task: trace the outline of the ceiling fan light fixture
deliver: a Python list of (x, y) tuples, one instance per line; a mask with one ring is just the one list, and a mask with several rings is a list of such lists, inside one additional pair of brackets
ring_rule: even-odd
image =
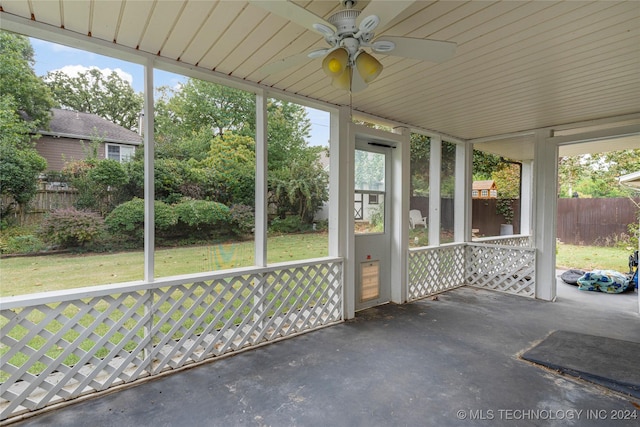
[(365, 83), (369, 83), (379, 76), (383, 69), (383, 65), (374, 57), (366, 52), (360, 51), (355, 59), (355, 65), (358, 72), (360, 76), (361, 76)]
[(341, 76), (345, 71), (349, 65), (349, 54), (345, 48), (339, 48), (329, 53), (324, 59), (322, 64), (322, 68), (325, 73), (330, 77), (335, 78)]
[(337, 88), (342, 90), (349, 91), (351, 90), (351, 82), (352, 68), (349, 66), (347, 66), (343, 73), (336, 77), (332, 78), (332, 85)]

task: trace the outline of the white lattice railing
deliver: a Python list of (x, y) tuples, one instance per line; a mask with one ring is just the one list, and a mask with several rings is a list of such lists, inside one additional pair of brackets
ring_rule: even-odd
[(473, 238), (473, 243), (477, 243), (499, 245), (505, 246), (528, 247), (532, 247), (531, 237), (528, 235), (508, 235), (506, 236), (497, 236), (477, 238)]
[(0, 374), (0, 421), (26, 412), (197, 362), (343, 320), (343, 272), (341, 259), (325, 258), (263, 268), (250, 268), (205, 275), (195, 275), (157, 281), (151, 284), (112, 285), (2, 299), (0, 312), (2, 364)]
[(522, 296), (535, 297), (535, 249), (526, 247), (505, 246), (471, 243), (466, 246), (465, 263), (465, 280), (467, 285), (477, 287), (505, 292)]
[(451, 244), (442, 246), (410, 249), (408, 259), (408, 301), (421, 298), (460, 286), (465, 284), (464, 266), (465, 262), (465, 243), (461, 244)]
[[(464, 285), (479, 287), (529, 297), (535, 297), (535, 249), (529, 246), (530, 236), (508, 236), (483, 240), (482, 243), (460, 243), (435, 247), (413, 248), (408, 251), (408, 300), (411, 301)], [(500, 244), (488, 244), (489, 240)]]

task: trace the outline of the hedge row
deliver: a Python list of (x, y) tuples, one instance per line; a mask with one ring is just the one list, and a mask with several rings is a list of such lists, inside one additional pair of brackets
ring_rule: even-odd
[[(73, 208), (54, 211), (44, 221), (40, 231), (41, 237), (50, 243), (67, 248), (80, 247), (98, 240), (105, 230), (115, 238), (141, 245), (144, 239), (144, 199), (135, 198), (127, 202), (120, 204), (103, 219), (98, 214)], [(202, 200), (186, 200), (171, 206), (159, 200), (154, 202), (154, 211), (156, 236), (162, 238), (206, 238), (245, 234), (251, 231), (254, 222), (252, 210), (249, 206), (235, 205), (230, 208), (221, 203)]]

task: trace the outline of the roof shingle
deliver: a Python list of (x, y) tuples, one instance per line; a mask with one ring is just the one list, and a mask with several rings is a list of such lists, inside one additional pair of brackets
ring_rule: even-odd
[(128, 143), (139, 146), (142, 142), (142, 137), (134, 132), (94, 114), (73, 111), (60, 109), (52, 109), (52, 116), (49, 130), (43, 130), (39, 132), (44, 135), (58, 135), (71, 136), (81, 139), (90, 139), (96, 136), (106, 142), (113, 142)]

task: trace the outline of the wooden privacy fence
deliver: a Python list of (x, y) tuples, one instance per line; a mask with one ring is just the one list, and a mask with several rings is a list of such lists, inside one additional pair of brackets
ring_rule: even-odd
[(627, 198), (598, 198), (594, 199), (572, 198), (570, 199), (558, 199), (557, 214), (557, 238), (561, 241), (568, 244), (591, 245), (597, 244), (608, 245), (629, 234), (628, 225), (638, 221), (638, 204), (640, 204), (640, 198), (631, 199)]
[[(498, 214), (496, 209), (497, 199), (472, 199), (472, 228), (479, 230), (478, 236), (496, 236), (500, 234), (500, 225), (506, 222), (502, 214)], [(445, 230), (453, 230), (454, 224), (454, 199), (448, 198), (442, 198), (440, 206), (441, 218), (441, 227)], [(413, 196), (410, 200), (410, 209), (417, 209), (421, 211), (423, 216), (428, 218), (429, 214), (429, 197)], [(520, 234), (520, 199), (512, 199), (511, 204), (514, 211), (513, 224), (514, 234)]]
[[(24, 224), (36, 224), (40, 222), (46, 213), (56, 209), (72, 208), (77, 198), (77, 191), (72, 189), (58, 189), (54, 190), (46, 189), (42, 189), (37, 192), (35, 197), (30, 201), (25, 210), (24, 219)], [(10, 197), (2, 197), (1, 203), (3, 208), (13, 203), (15, 208), (11, 210), (11, 214), (19, 218), (21, 215), (20, 209)]]
[[(557, 216), (557, 236), (563, 243), (586, 245), (610, 245), (623, 238), (629, 235), (628, 225), (638, 223), (638, 205), (640, 205), (640, 198), (631, 199), (627, 198), (596, 198), (592, 199), (576, 198), (558, 199)], [(497, 199), (473, 199), (472, 204), (472, 228), (479, 230), (477, 234), (481, 236), (496, 236), (500, 234), (500, 224), (505, 223), (502, 215), (496, 213)], [(446, 229), (453, 229), (453, 199), (442, 199), (441, 205), (442, 227)], [(411, 197), (410, 209), (420, 209), (423, 215), (428, 217), (429, 211), (428, 197)], [(520, 199), (515, 199), (511, 201), (514, 212), (513, 222), (514, 234), (520, 234)]]

